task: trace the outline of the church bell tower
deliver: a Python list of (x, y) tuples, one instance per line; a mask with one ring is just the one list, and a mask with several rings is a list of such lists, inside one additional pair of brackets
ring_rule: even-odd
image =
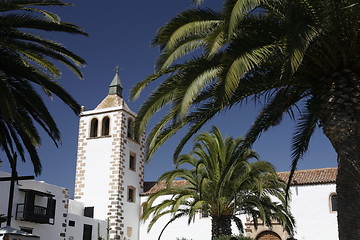
[(101, 103), (93, 110), (83, 111), (80, 116), (78, 143), (75, 186), (75, 199), (83, 202), (87, 208), (93, 207), (93, 212), (94, 218), (101, 219), (109, 221), (109, 239), (116, 239), (139, 240), (140, 193), (143, 189), (144, 167), (144, 136), (140, 139), (136, 139), (134, 135), (133, 128), (134, 119), (136, 115), (128, 106), (122, 98), (122, 91), (123, 89), (117, 69), (114, 77), (109, 87), (109, 93)]

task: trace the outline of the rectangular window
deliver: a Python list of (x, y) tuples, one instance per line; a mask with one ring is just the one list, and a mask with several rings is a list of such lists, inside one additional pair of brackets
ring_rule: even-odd
[(338, 195), (335, 194), (331, 195), (331, 211), (334, 212), (338, 210), (337, 203), (337, 196)]
[(71, 227), (75, 227), (75, 221), (71, 220), (70, 219), (68, 225)]
[(87, 217), (93, 218), (94, 214), (94, 207), (85, 207), (84, 210), (84, 216)]
[(132, 155), (131, 153), (129, 160), (129, 169), (133, 171), (136, 171), (136, 159), (135, 155)]
[(27, 233), (32, 234), (33, 232), (33, 228), (25, 227), (21, 227), (20, 225), (20, 230)]
[(135, 193), (136, 191), (134, 187), (129, 186), (128, 189), (128, 199), (127, 197), (128, 202), (135, 202)]

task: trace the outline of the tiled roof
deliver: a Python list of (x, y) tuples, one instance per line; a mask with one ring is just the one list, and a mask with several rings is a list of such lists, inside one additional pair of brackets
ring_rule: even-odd
[[(293, 176), (292, 185), (313, 185), (317, 184), (336, 183), (337, 169), (336, 167), (333, 168), (314, 169), (304, 170), (299, 170), (295, 172)], [(290, 173), (289, 171), (285, 172), (278, 172), (279, 177), (284, 181), (287, 182), (289, 177)]]
[[(145, 182), (144, 185), (144, 193), (140, 194), (143, 196), (149, 195), (158, 191), (166, 188), (166, 183), (167, 182), (163, 181), (159, 183), (153, 182)], [(179, 187), (184, 186), (189, 183), (188, 182), (187, 180), (175, 180), (172, 185), (175, 187)]]
[[(337, 168), (336, 167), (332, 168), (315, 169), (303, 170), (299, 170), (295, 172), (292, 181), (292, 185), (310, 185), (323, 184), (334, 183), (336, 182)], [(161, 182), (157, 184), (156, 182), (144, 182), (144, 193), (140, 194), (143, 196), (149, 195), (167, 187), (165, 182)], [(290, 170), (285, 172), (278, 172), (279, 177), (284, 181), (287, 182), (290, 174)], [(172, 186), (179, 187), (183, 186), (187, 184), (187, 180), (175, 180)]]

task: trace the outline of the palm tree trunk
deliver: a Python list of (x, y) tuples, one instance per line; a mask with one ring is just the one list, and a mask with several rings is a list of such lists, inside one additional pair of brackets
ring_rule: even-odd
[(232, 234), (231, 225), (231, 217), (229, 216), (220, 216), (218, 217), (212, 216), (212, 239), (214, 239), (221, 236), (229, 236)]
[(356, 240), (360, 239), (360, 80), (359, 75), (348, 71), (340, 73), (334, 75), (327, 86), (329, 87), (323, 89), (321, 96), (319, 96), (320, 118), (324, 133), (331, 142), (338, 155), (338, 173), (336, 183), (336, 189), (338, 198), (338, 228), (340, 240)]

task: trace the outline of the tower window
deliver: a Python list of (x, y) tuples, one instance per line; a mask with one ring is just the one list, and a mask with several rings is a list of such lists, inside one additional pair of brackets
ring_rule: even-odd
[(330, 211), (332, 212), (336, 212), (338, 210), (337, 203), (337, 195), (338, 194), (334, 193), (330, 195)]
[(72, 227), (75, 227), (75, 221), (71, 220), (70, 219), (68, 225)]
[(134, 187), (130, 186), (128, 186), (128, 196), (127, 198), (128, 202), (135, 202), (135, 195), (136, 189)]
[(132, 139), (134, 139), (134, 122), (132, 118), (129, 118), (128, 121), (127, 132), (127, 136)]
[(97, 137), (98, 135), (98, 120), (95, 118), (91, 120), (90, 129), (90, 137)]
[(136, 169), (136, 156), (132, 154), (131, 153), (129, 160), (129, 169), (133, 171), (137, 170)]
[(108, 136), (110, 132), (110, 118), (108, 117), (104, 117), (102, 121), (102, 130), (101, 135), (104, 136)]

